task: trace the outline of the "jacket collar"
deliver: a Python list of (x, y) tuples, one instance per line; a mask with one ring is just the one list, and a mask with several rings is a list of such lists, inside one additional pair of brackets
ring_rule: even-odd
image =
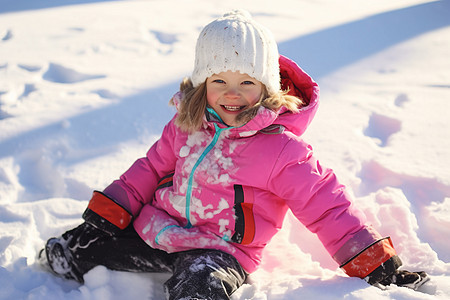
[(229, 128), (228, 132), (230, 132), (228, 136), (232, 138), (247, 137), (251, 136), (264, 129), (271, 126), (277, 118), (278, 114), (264, 107), (260, 107), (255, 117), (244, 125), (237, 127), (231, 127), (225, 124), (215, 112), (211, 109), (207, 108), (205, 112), (204, 125), (205, 128), (214, 129), (214, 124), (220, 128)]

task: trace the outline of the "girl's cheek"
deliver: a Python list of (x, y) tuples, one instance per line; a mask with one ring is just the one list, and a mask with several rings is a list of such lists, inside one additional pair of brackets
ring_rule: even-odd
[(213, 101), (210, 99), (212, 98), (207, 95), (207, 103), (209, 106), (213, 106)]
[(213, 106), (215, 103), (215, 99), (217, 99), (217, 94), (212, 91), (207, 91), (206, 98), (207, 96), (207, 103), (211, 106)]
[(252, 106), (256, 104), (260, 99), (261, 97), (261, 93), (255, 93), (252, 98)]

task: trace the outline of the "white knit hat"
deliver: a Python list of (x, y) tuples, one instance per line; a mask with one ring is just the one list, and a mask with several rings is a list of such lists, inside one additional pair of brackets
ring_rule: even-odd
[(204, 27), (198, 38), (196, 48), (195, 64), (191, 79), (195, 88), (203, 83), (206, 79), (214, 74), (229, 71), (238, 71), (241, 73), (245, 73), (263, 83), (270, 94), (274, 94), (280, 90), (279, 60), (279, 55), (276, 42), (270, 31), (259, 23), (255, 22), (247, 11), (239, 10), (234, 10), (224, 15), (220, 18), (212, 22)]

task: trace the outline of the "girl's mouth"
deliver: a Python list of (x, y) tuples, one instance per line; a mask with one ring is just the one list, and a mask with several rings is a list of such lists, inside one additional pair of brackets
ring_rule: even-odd
[(222, 108), (228, 112), (238, 112), (244, 109), (246, 106), (230, 105), (221, 105)]

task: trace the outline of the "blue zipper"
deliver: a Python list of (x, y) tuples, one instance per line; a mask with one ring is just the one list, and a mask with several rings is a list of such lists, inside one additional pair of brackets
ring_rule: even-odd
[[(209, 145), (205, 149), (195, 164), (189, 176), (187, 192), (186, 197), (186, 206), (185, 211), (187, 223), (183, 228), (188, 229), (193, 227), (190, 218), (190, 207), (191, 203), (192, 191), (193, 176), (196, 169), (205, 157), (211, 150), (216, 144), (222, 131), (228, 130), (235, 127), (219, 128), (217, 124), (214, 125), (216, 131), (214, 135), (213, 139)], [(160, 236), (167, 230), (173, 227), (181, 227), (177, 225), (170, 225), (165, 227), (156, 235), (155, 240), (156, 244), (158, 244)]]
[(216, 131), (214, 135), (213, 139), (211, 142), (203, 152), (195, 164), (190, 174), (188, 182), (188, 185), (186, 197), (186, 206), (185, 211), (187, 222), (186, 226), (183, 227), (186, 228), (191, 228), (192, 224), (190, 218), (190, 208), (191, 204), (192, 190), (193, 176), (196, 169), (205, 157), (211, 150), (216, 144), (220, 135), (222, 131), (227, 130), (232, 128), (234, 127), (223, 128), (219, 128), (217, 124), (214, 124), (214, 125)]

